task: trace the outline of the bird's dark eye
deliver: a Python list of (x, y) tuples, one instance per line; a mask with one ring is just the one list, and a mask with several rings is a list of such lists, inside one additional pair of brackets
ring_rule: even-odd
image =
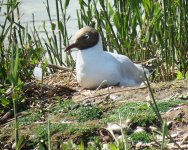
[(84, 39), (89, 39), (89, 36), (90, 35), (86, 34), (82, 37), (84, 37)]

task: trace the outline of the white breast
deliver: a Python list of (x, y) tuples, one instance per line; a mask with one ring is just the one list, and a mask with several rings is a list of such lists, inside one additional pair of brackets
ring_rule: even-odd
[(107, 85), (115, 85), (119, 83), (119, 79), (121, 79), (121, 76), (118, 70), (118, 62), (112, 57), (108, 55), (106, 55), (106, 52), (98, 50), (98, 49), (89, 48), (84, 50), (78, 51), (76, 63), (76, 66), (77, 80), (80, 85), (85, 88), (91, 89), (96, 88), (105, 80), (107, 81)]

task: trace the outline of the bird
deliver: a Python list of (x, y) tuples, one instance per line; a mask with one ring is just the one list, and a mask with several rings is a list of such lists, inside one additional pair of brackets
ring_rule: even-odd
[(142, 67), (142, 65), (133, 63), (127, 56), (103, 50), (102, 38), (97, 30), (89, 26), (85, 26), (76, 32), (74, 36), (74, 42), (65, 48), (65, 52), (70, 53), (72, 48), (77, 48), (78, 50), (76, 60), (76, 77), (77, 81), (82, 88), (87, 89), (97, 89), (103, 82), (107, 86), (116, 86), (133, 87), (140, 86), (146, 79), (144, 73), (144, 71), (148, 77), (150, 73), (148, 69)]

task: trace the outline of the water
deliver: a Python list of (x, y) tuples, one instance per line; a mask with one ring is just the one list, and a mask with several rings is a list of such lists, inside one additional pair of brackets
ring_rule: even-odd
[[(39, 36), (42, 38), (46, 39), (46, 36), (42, 27), (42, 22), (45, 21), (46, 23), (46, 28), (50, 33), (50, 29), (51, 29), (49, 20), (45, 5), (46, 5), (46, 1), (44, 0), (23, 0), (21, 1), (20, 10), (20, 14), (21, 18), (20, 21), (22, 26), (24, 27), (28, 24), (30, 31), (28, 32), (31, 32), (32, 27), (33, 17), (32, 17), (34, 14), (35, 26), (36, 26), (38, 31), (39, 31)], [(77, 21), (76, 10), (79, 9), (79, 4), (77, 0), (70, 0), (69, 7), (68, 5), (67, 11), (67, 15), (69, 15), (71, 16), (67, 24), (67, 28), (69, 37), (73, 35), (78, 29)], [(53, 22), (55, 23), (57, 22), (56, 13), (56, 9), (55, 0), (49, 0), (49, 5)], [(42, 70), (40, 67), (36, 67), (34, 70), (34, 75), (37, 79), (41, 79), (42, 77)], [(6, 11), (6, 7), (4, 4), (0, 13), (0, 23), (3, 23), (5, 18), (4, 14)], [(74, 52), (73, 56), (77, 55)], [(64, 55), (64, 53), (62, 57), (66, 56)]]
[[(47, 29), (50, 29), (50, 24), (49, 20), (45, 6), (46, 5), (46, 1), (44, 0), (22, 0), (22, 4), (21, 5), (20, 10), (23, 15), (21, 19), (21, 22), (26, 25), (27, 23), (31, 23), (32, 21), (32, 14), (34, 14), (35, 20), (35, 24), (38, 29), (39, 30), (43, 31), (42, 26), (42, 21), (45, 21), (46, 23)], [(72, 35), (78, 30), (77, 21), (76, 10), (80, 8), (79, 7), (78, 1), (76, 1), (70, 0), (70, 3), (68, 8), (67, 9), (67, 15), (70, 15), (71, 17), (67, 24), (69, 37), (70, 36)], [(53, 22), (56, 23), (57, 18), (56, 17), (56, 11), (55, 0), (49, 0), (49, 5)], [(39, 33), (42, 34), (43, 34), (43, 32)], [(42, 37), (45, 38), (45, 37), (46, 36)]]
[[(22, 26), (24, 27), (28, 24), (30, 29), (32, 29), (32, 23), (33, 19), (32, 14), (34, 14), (35, 26), (36, 26), (38, 31), (39, 31), (40, 37), (45, 38), (46, 38), (46, 36), (43, 31), (42, 24), (43, 21), (45, 21), (47, 30), (49, 29), (50, 32), (50, 24), (48, 16), (45, 5), (46, 5), (46, 0), (21, 0), (20, 9), (20, 14), (21, 18), (20, 21)], [(79, 5), (78, 1), (72, 0), (70, 0), (69, 7), (68, 5), (67, 11), (67, 15), (69, 15), (71, 16), (67, 24), (68, 34), (70, 36), (74, 34), (78, 29), (77, 21), (76, 10), (79, 9)], [(56, 15), (56, 11), (55, 0), (49, 0), (49, 3), (51, 14), (52, 19), (55, 24), (57, 21)], [(4, 22), (6, 10), (6, 5), (3, 5), (3, 6), (0, 12), (0, 23), (2, 24)], [(3, 2), (6, 3), (6, 1)]]

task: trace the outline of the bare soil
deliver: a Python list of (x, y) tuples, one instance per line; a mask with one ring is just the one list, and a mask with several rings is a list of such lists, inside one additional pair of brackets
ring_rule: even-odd
[[(75, 76), (73, 72), (65, 72), (61, 71), (45, 78), (43, 82), (39, 81), (34, 81), (25, 85), (23, 89), (26, 97), (26, 102), (23, 102), (24, 106), (27, 103), (27, 107), (34, 110), (42, 108), (51, 109), (57, 100), (57, 96), (61, 99), (73, 99), (74, 102), (78, 104), (84, 104), (88, 103), (92, 104), (103, 105), (107, 109), (117, 107), (124, 103), (138, 101), (150, 101), (151, 99), (150, 93), (148, 90), (147, 86), (136, 87), (132, 88), (128, 87), (110, 87), (102, 89), (96, 90), (87, 90), (83, 89), (79, 86), (75, 80)], [(170, 109), (169, 111), (162, 114), (163, 119), (167, 121), (170, 127), (170, 131), (173, 135), (175, 140), (185, 149), (188, 149), (188, 105), (184, 104), (185, 105), (180, 105)], [(188, 101), (188, 80), (176, 80), (171, 82), (151, 83), (151, 86), (155, 99), (158, 100), (181, 99), (187, 101)], [(14, 130), (9, 127), (9, 122), (10, 124), (13, 120), (12, 110), (0, 116), (0, 123), (1, 129), (0, 134), (4, 134), (3, 130), (6, 130), (6, 134), (8, 135), (3, 137), (10, 142), (14, 140), (12, 136), (11, 139), (9, 134)], [(28, 125), (27, 129), (22, 128), (21, 130), (27, 134), (32, 134), (32, 129), (35, 128), (36, 124), (41, 124), (39, 123)], [(57, 118), (53, 118), (53, 115), (51, 118), (54, 122), (58, 122), (59, 118), (63, 117), (63, 114), (56, 115)], [(169, 140), (169, 147), (176, 148), (173, 144), (173, 142)], [(32, 101), (35, 99), (41, 99), (40, 106), (38, 102)], [(24, 115), (24, 112), (19, 112), (18, 117)], [(47, 117), (47, 114), (42, 117)], [(39, 122), (42, 122), (43, 120), (39, 120)], [(111, 106), (113, 102), (113, 107)]]
[[(140, 87), (110, 87), (102, 89), (96, 90), (86, 90), (81, 88), (76, 82), (73, 73), (70, 78), (70, 73), (69, 76), (69, 81), (66, 86), (70, 87), (76, 91), (72, 96), (73, 101), (77, 103), (81, 103), (82, 104), (87, 103), (103, 105), (108, 108), (109, 106), (109, 101), (113, 101), (113, 107), (116, 107), (124, 103), (138, 101), (150, 101), (151, 99), (150, 93), (146, 85), (144, 85)], [(166, 120), (170, 127), (170, 131), (174, 138), (183, 148), (183, 149), (187, 148), (188, 150), (188, 105), (184, 104), (171, 109), (167, 112), (161, 115)], [(188, 80), (176, 80), (168, 82), (152, 83), (151, 84), (152, 91), (153, 93), (156, 101), (157, 100), (181, 99), (187, 101), (188, 101)], [(60, 79), (59, 83), (55, 79), (56, 83), (52, 85), (54, 85), (61, 83), (66, 83), (61, 79), (59, 77), (61, 76), (58, 76), (58, 80)], [(169, 140), (169, 147), (171, 148), (175, 148), (175, 146)]]

